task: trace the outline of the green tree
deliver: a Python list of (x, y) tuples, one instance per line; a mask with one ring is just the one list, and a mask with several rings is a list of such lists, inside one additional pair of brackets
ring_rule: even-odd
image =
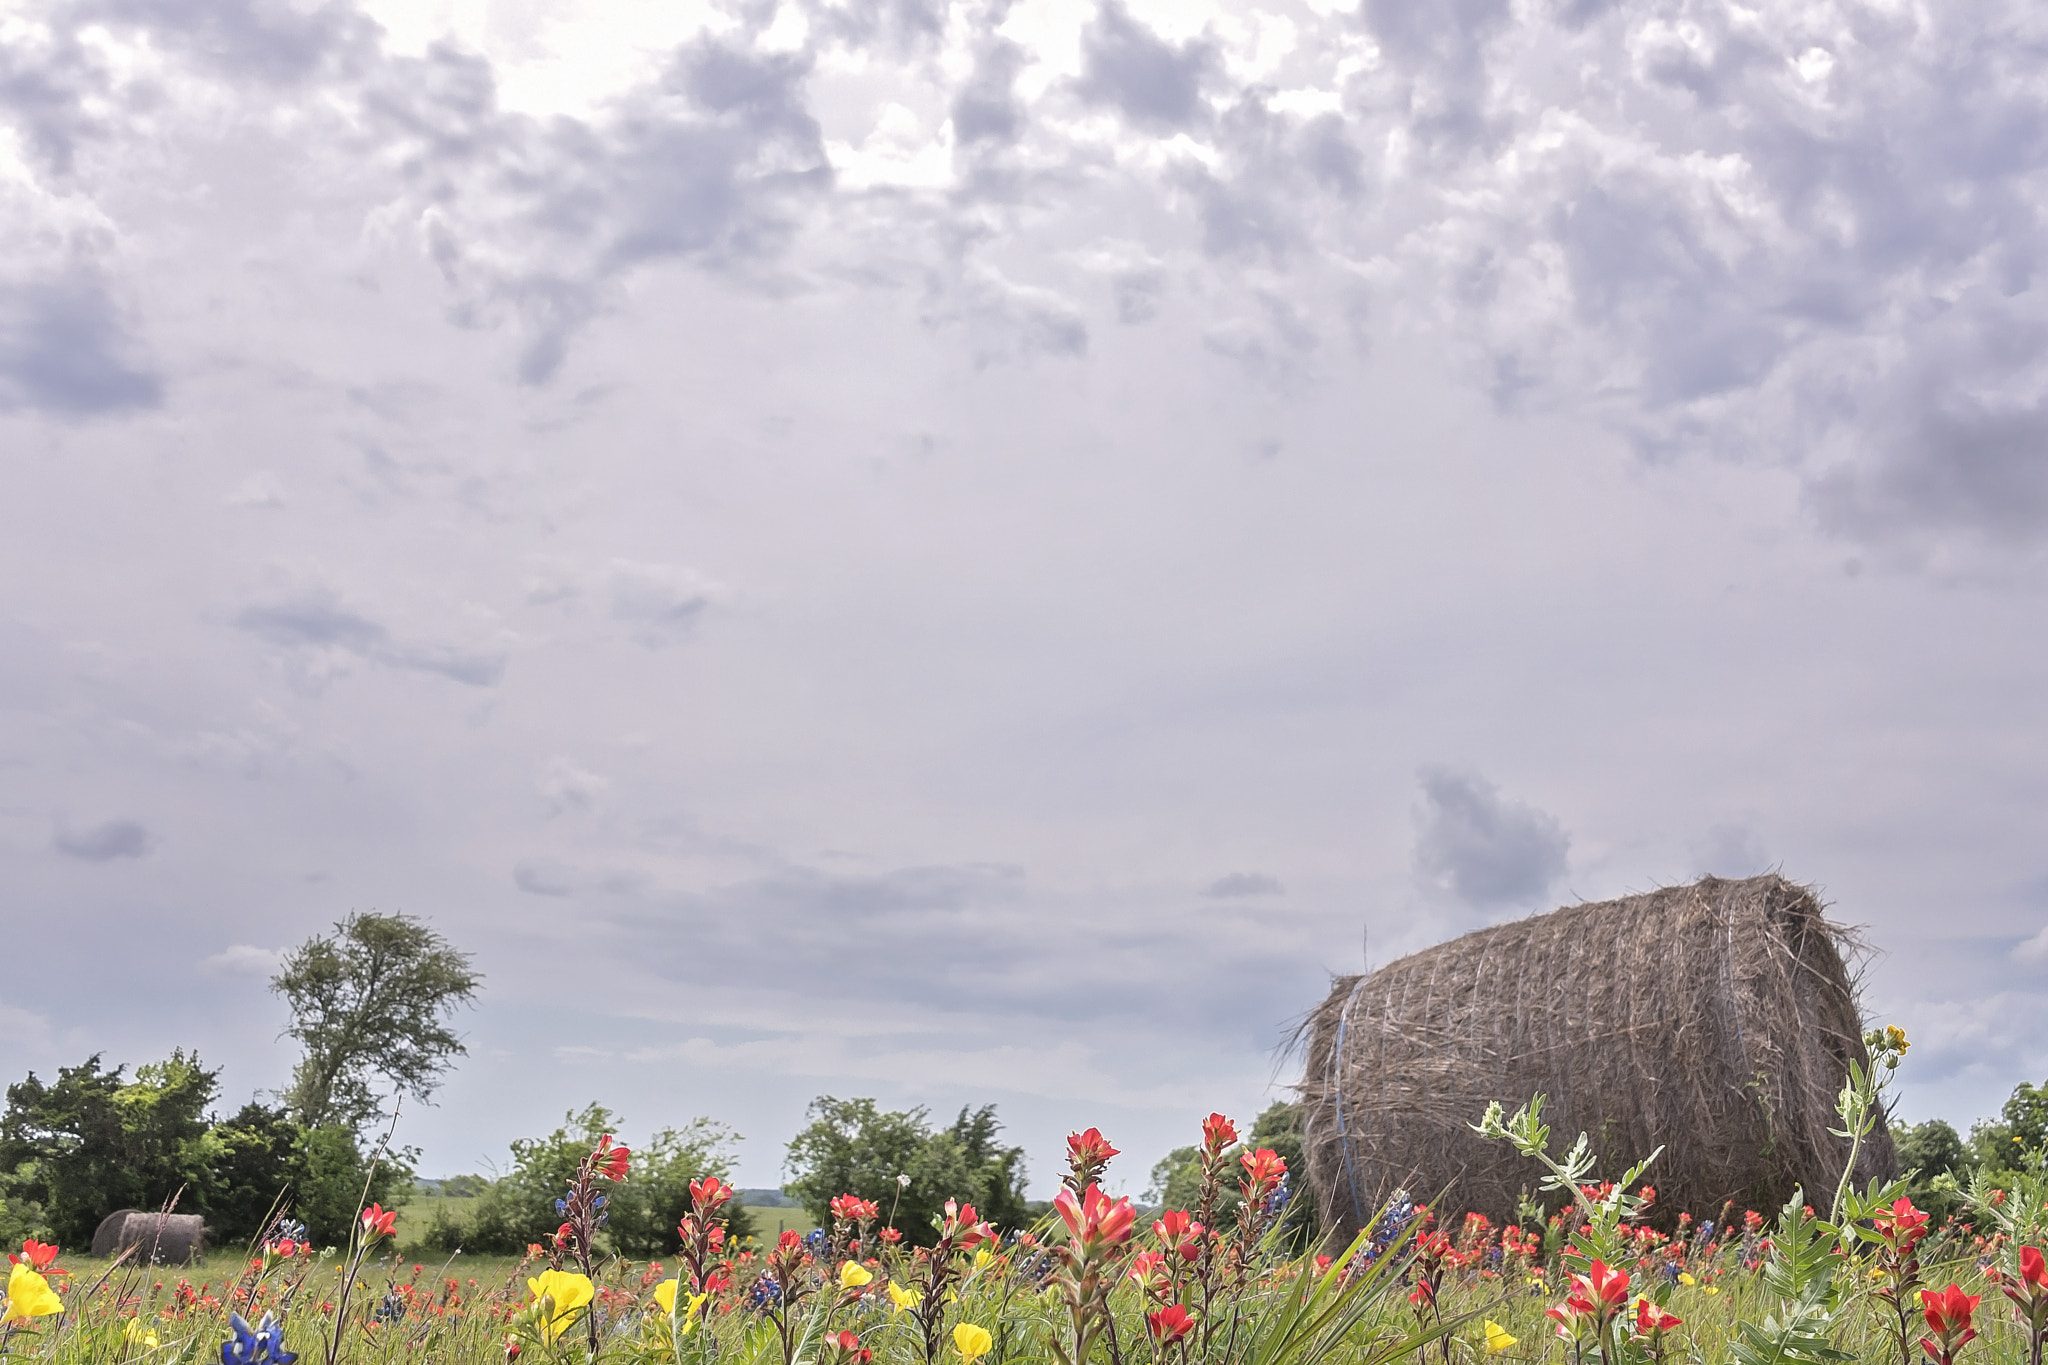
[(132, 1080), (124, 1079), (125, 1066), (104, 1071), (100, 1053), (76, 1067), (60, 1068), (55, 1082), (46, 1084), (33, 1073), (8, 1089), (6, 1114), (0, 1117), (0, 1168), (10, 1172), (10, 1193), (39, 1206), (48, 1230), (62, 1244), (88, 1243), (101, 1217), (121, 1207), (158, 1208), (176, 1194), (185, 1211), (203, 1211), (209, 1184), (206, 1111), (216, 1094), (218, 1073), (180, 1050), (164, 1061), (138, 1067)]
[[(421, 921), (408, 915), (351, 914), (329, 934), (316, 936), (292, 951), (270, 987), (288, 1000), (294, 1016), (288, 1032), (305, 1050), (284, 1098), (295, 1119), (309, 1130), (337, 1124), (360, 1132), (383, 1113), (386, 1098), (406, 1093), (426, 1102), (452, 1061), (467, 1050), (447, 1022), (458, 1006), (471, 1002), (482, 981), (467, 957)], [(388, 1097), (378, 1094), (377, 1081), (388, 1085)]]
[(928, 1110), (882, 1111), (873, 1099), (820, 1096), (809, 1107), (810, 1122), (789, 1143), (785, 1164), (790, 1176), (783, 1188), (823, 1225), (829, 1221), (829, 1202), (834, 1196), (848, 1192), (879, 1203), (883, 1215), (911, 1244), (924, 1245), (936, 1239), (934, 1224), (948, 1198), (973, 1204), (982, 1217), (1002, 1227), (1018, 1227), (1030, 1220), (1023, 1192), (1025, 1174), (1022, 1148), (1000, 1146), (994, 1106), (962, 1110), (952, 1125), (936, 1132), (928, 1122)]
[[(565, 1116), (564, 1124), (545, 1137), (512, 1142), (512, 1170), (478, 1194), (465, 1222), (447, 1216), (434, 1230), (433, 1241), (473, 1251), (516, 1252), (550, 1234), (560, 1222), (554, 1202), (563, 1196), (578, 1164), (604, 1134), (620, 1135), (619, 1118), (603, 1106), (594, 1104)], [(633, 1144), (630, 1176), (608, 1193), (606, 1238), (619, 1253), (639, 1257), (672, 1254), (678, 1246), (676, 1225), (689, 1206), (688, 1183), (705, 1175), (730, 1176), (735, 1134), (708, 1119), (697, 1118), (680, 1129), (661, 1129), (642, 1144)], [(750, 1235), (752, 1226), (737, 1212), (730, 1230), (735, 1237)]]
[(1893, 1129), (1900, 1171), (1915, 1171), (1908, 1193), (1915, 1206), (1933, 1215), (1938, 1226), (1963, 1209), (1959, 1187), (1967, 1184), (1969, 1175), (1977, 1164), (1975, 1155), (1952, 1125), (1942, 1119), (1930, 1119), (1917, 1124), (1902, 1124)]

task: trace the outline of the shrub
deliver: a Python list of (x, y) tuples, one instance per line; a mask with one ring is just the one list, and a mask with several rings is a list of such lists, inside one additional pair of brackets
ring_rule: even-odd
[(984, 1219), (1011, 1227), (1027, 1221), (1022, 1148), (999, 1146), (995, 1140), (1000, 1128), (992, 1105), (973, 1111), (963, 1108), (951, 1127), (937, 1132), (928, 1125), (928, 1110), (881, 1111), (873, 1099), (821, 1096), (809, 1108), (810, 1123), (790, 1141), (786, 1161), (791, 1177), (784, 1187), (822, 1227), (830, 1224), (830, 1199), (847, 1192), (879, 1204), (885, 1224), (899, 1230), (910, 1245), (929, 1245), (935, 1238), (935, 1225), (948, 1198), (973, 1204)]

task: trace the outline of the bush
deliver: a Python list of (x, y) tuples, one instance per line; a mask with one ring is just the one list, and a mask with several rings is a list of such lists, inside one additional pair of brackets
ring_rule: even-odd
[[(784, 1187), (822, 1227), (830, 1224), (829, 1200), (845, 1192), (879, 1203), (886, 1223), (901, 1230), (907, 1243), (926, 1246), (935, 1239), (935, 1223), (949, 1197), (974, 1205), (981, 1217), (1003, 1227), (1019, 1227), (1030, 1220), (1023, 1189), (1025, 1175), (1022, 1148), (999, 1146), (994, 1139), (1000, 1130), (993, 1105), (973, 1111), (964, 1108), (949, 1129), (933, 1131), (924, 1108), (882, 1112), (871, 1098), (843, 1100), (823, 1095), (809, 1106), (810, 1123), (791, 1140), (786, 1161), (791, 1178)], [(903, 1174), (910, 1177), (908, 1186), (898, 1183)]]
[[(552, 1233), (561, 1221), (556, 1207), (580, 1163), (605, 1133), (618, 1134), (618, 1116), (596, 1103), (565, 1116), (564, 1126), (543, 1137), (512, 1142), (513, 1169), (479, 1193), (465, 1227), (451, 1216), (438, 1214), (428, 1233), (468, 1250), (515, 1254)], [(706, 1175), (729, 1176), (734, 1135), (722, 1126), (700, 1117), (681, 1129), (662, 1129), (643, 1144), (634, 1145), (631, 1176), (609, 1192), (607, 1233), (615, 1249), (630, 1256), (670, 1255), (677, 1248), (676, 1225), (689, 1205), (688, 1183)], [(752, 1226), (736, 1211), (730, 1228), (734, 1236), (750, 1236)]]

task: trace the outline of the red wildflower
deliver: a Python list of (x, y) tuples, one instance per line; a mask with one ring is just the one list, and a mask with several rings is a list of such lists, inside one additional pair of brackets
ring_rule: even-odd
[(1203, 1226), (1185, 1211), (1169, 1210), (1152, 1224), (1152, 1233), (1162, 1246), (1179, 1254), (1184, 1260), (1193, 1261), (1200, 1255)]
[(1872, 1220), (1874, 1229), (1893, 1247), (1900, 1250), (1909, 1250), (1927, 1235), (1930, 1214), (1915, 1209), (1909, 1198), (1901, 1197), (1889, 1209), (1874, 1216)]
[(1162, 1344), (1171, 1344), (1187, 1336), (1195, 1324), (1194, 1318), (1183, 1305), (1173, 1304), (1147, 1315), (1146, 1320), (1149, 1334)]
[(1417, 1282), (1407, 1297), (1409, 1302), (1418, 1308), (1427, 1308), (1433, 1306), (1435, 1301), (1435, 1289), (1429, 1280), (1425, 1279)]
[(1148, 1292), (1157, 1295), (1163, 1295), (1171, 1289), (1172, 1281), (1165, 1268), (1165, 1257), (1157, 1251), (1145, 1251), (1134, 1257), (1128, 1274), (1130, 1278)]
[(941, 1226), (941, 1238), (960, 1248), (969, 1248), (994, 1237), (994, 1228), (981, 1220), (973, 1205), (960, 1205), (949, 1198), (944, 1207), (944, 1216)]
[(893, 1245), (901, 1241), (902, 1233), (893, 1227), (881, 1229), (878, 1235), (885, 1242)]
[(853, 1222), (872, 1219), (879, 1215), (879, 1206), (877, 1201), (864, 1200), (855, 1195), (848, 1193), (833, 1197), (828, 1206), (834, 1219)]
[(57, 1257), (60, 1249), (57, 1245), (39, 1242), (31, 1237), (22, 1242), (22, 1250), (19, 1255), (9, 1254), (9, 1263), (26, 1264), (33, 1270), (40, 1272), (46, 1269)]
[(1212, 1157), (1218, 1155), (1238, 1141), (1238, 1134), (1233, 1122), (1219, 1113), (1212, 1113), (1202, 1122), (1203, 1143), (1205, 1151)]
[(360, 1212), (360, 1221), (364, 1232), (371, 1236), (395, 1236), (396, 1211), (385, 1211), (380, 1204), (374, 1202)]
[(1646, 1297), (1637, 1300), (1636, 1324), (1637, 1332), (1644, 1336), (1654, 1336), (1682, 1324), (1682, 1319), (1665, 1312)]
[(1128, 1197), (1112, 1200), (1092, 1183), (1078, 1201), (1071, 1191), (1063, 1189), (1055, 1196), (1054, 1205), (1069, 1232), (1071, 1242), (1077, 1245), (1083, 1256), (1091, 1256), (1121, 1246), (1130, 1236), (1137, 1215)]
[(1287, 1171), (1287, 1163), (1270, 1149), (1261, 1149), (1240, 1155), (1240, 1163), (1247, 1174), (1243, 1185), (1248, 1197), (1255, 1199), (1277, 1185)]
[(1978, 1334), (1972, 1324), (1972, 1315), (1982, 1297), (1969, 1295), (1953, 1283), (1946, 1290), (1921, 1292), (1921, 1302), (1930, 1335), (1921, 1339), (1920, 1347), (1940, 1365), (1952, 1365), (1955, 1354)]
[(1119, 1153), (1100, 1132), (1098, 1128), (1092, 1127), (1082, 1132), (1070, 1134), (1067, 1140), (1067, 1150), (1070, 1163), (1078, 1165), (1084, 1162), (1099, 1166), (1105, 1164)]
[(707, 1214), (721, 1207), (733, 1197), (734, 1189), (715, 1176), (707, 1176), (702, 1179), (690, 1182), (689, 1189), (694, 1206), (700, 1214)]
[(607, 1134), (601, 1137), (593, 1154), (596, 1161), (594, 1174), (613, 1181), (622, 1180), (628, 1176), (630, 1149), (623, 1145), (616, 1145), (612, 1136)]

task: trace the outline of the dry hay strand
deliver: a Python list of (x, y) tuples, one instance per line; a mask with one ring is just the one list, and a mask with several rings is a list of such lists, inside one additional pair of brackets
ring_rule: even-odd
[[(1829, 1132), (1850, 1058), (1864, 1055), (1856, 986), (1843, 954), (1858, 945), (1846, 929), (1828, 922), (1814, 891), (1772, 874), (1741, 880), (1708, 879), (1612, 901), (1577, 905), (1465, 935), (1359, 976), (1338, 978), (1330, 997), (1305, 1020), (1305, 1148), (1325, 1227), (1342, 1243), (1398, 1188), (1421, 1200), (1443, 1196), (1436, 1210), (1442, 1227), (1475, 1210), (1506, 1223), (1543, 1172), (1506, 1143), (1483, 1140), (1468, 1128), (1496, 1100), (1510, 1111), (1541, 1091), (1555, 1156), (1584, 1131), (1609, 1178), (1661, 1145), (1664, 1151), (1644, 1178), (1658, 1189), (1656, 1221), (1719, 1217), (1723, 1204), (1773, 1211), (1801, 1187), (1813, 1202), (1830, 1198), (1850, 1145)], [(1881, 1120), (1858, 1161), (1858, 1182), (1896, 1172), (1895, 1147)]]

